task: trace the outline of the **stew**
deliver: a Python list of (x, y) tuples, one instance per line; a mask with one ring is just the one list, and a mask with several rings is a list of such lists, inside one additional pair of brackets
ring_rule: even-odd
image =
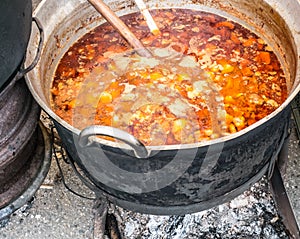
[[(271, 113), (283, 103), (287, 97), (286, 80), (278, 58), (269, 45), (259, 36), (237, 23), (214, 14), (186, 9), (159, 9), (150, 11), (161, 32), (159, 36), (151, 34), (142, 15), (138, 12), (123, 16), (122, 19), (133, 32), (154, 54), (154, 58), (146, 60), (132, 52), (127, 42), (107, 23), (102, 24), (83, 36), (67, 51), (58, 64), (51, 89), (51, 102), (54, 112), (68, 123), (82, 129), (87, 126), (95, 124), (118, 127), (132, 134), (147, 145), (193, 143), (216, 138), (239, 131), (256, 122)], [(188, 65), (198, 64), (197, 70)], [(152, 64), (156, 59), (162, 59), (158, 63)], [(167, 62), (176, 63), (177, 67)]]

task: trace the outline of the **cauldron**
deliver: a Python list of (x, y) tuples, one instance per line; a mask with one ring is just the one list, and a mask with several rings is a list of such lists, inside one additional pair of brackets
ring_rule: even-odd
[[(34, 70), (27, 74), (26, 81), (35, 99), (54, 121), (60, 137), (70, 156), (100, 193), (111, 201), (125, 208), (143, 213), (160, 214), (179, 214), (195, 212), (206, 209), (229, 200), (243, 192), (262, 177), (272, 166), (287, 134), (290, 116), (290, 103), (299, 91), (299, 68), (300, 30), (298, 13), (300, 9), (300, 1), (292, 0), (287, 2), (271, 0), (257, 0), (250, 2), (245, 0), (215, 1), (206, 0), (182, 1), (160, 1), (150, 0), (145, 2), (149, 8), (185, 8), (211, 12), (231, 19), (250, 29), (268, 42), (278, 55), (286, 74), (289, 93), (287, 100), (275, 111), (258, 122), (239, 132), (214, 140), (192, 144), (151, 146), (144, 147), (138, 140), (125, 133), (115, 129), (98, 126), (93, 126), (81, 131), (67, 123), (52, 111), (50, 105), (50, 90), (53, 74), (60, 58), (77, 39), (95, 27), (104, 22), (103, 18), (85, 1), (69, 0), (58, 2), (54, 0), (43, 1), (34, 14), (40, 21), (44, 28), (46, 40), (43, 49), (42, 58)], [(112, 0), (105, 1), (119, 16), (138, 10), (132, 1)], [(32, 60), (38, 33), (33, 27), (33, 36), (28, 50), (27, 59)], [(113, 135), (126, 143), (113, 142), (95, 137), (96, 134), (107, 135)]]

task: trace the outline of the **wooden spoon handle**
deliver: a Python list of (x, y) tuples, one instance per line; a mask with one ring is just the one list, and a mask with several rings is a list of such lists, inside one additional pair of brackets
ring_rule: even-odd
[(139, 55), (146, 57), (151, 57), (152, 55), (143, 45), (140, 40), (136, 38), (136, 37), (124, 23), (105, 3), (101, 0), (88, 0), (101, 15), (115, 28), (119, 31), (119, 32), (132, 47), (136, 50)]
[(152, 16), (146, 6), (143, 0), (134, 0), (141, 12), (144, 17), (149, 28), (152, 33), (152, 34), (157, 35), (161, 34), (160, 33), (160, 31)]

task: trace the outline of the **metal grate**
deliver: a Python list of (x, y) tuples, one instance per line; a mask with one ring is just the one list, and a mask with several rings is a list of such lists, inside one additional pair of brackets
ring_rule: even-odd
[(300, 139), (300, 92), (294, 99), (291, 104), (292, 112), (294, 120), (295, 126), (297, 133), (298, 138)]

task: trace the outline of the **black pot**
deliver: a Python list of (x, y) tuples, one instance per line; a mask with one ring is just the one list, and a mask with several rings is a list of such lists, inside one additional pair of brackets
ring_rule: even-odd
[(30, 37), (32, 20), (32, 0), (1, 0), (0, 3), (0, 59), (0, 89), (4, 87), (4, 84), (11, 80), (16, 73), (20, 67), (24, 58)]
[(201, 147), (152, 151), (150, 157), (139, 159), (132, 155), (132, 151), (106, 146), (95, 142), (87, 147), (78, 145), (78, 137), (56, 122), (56, 126), (67, 151), (73, 159), (85, 172), (87, 176), (98, 188), (97, 192), (104, 195), (117, 204), (125, 208), (143, 213), (160, 214), (179, 214), (190, 213), (204, 210), (231, 200), (246, 190), (266, 173), (276, 158), (287, 136), (290, 117), (290, 108), (287, 107), (275, 117), (255, 129), (244, 134), (238, 138)]

